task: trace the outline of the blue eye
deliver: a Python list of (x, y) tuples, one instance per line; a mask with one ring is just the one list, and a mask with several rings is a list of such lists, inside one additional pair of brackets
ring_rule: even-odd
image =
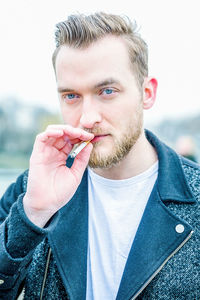
[(75, 94), (69, 94), (67, 95), (68, 99), (74, 99), (76, 97)]
[(106, 89), (104, 90), (106, 94), (110, 94), (114, 91), (111, 89)]
[(68, 93), (70, 94), (64, 94), (62, 97), (64, 101), (68, 103), (72, 103), (78, 99), (79, 97), (79, 95), (72, 93)]

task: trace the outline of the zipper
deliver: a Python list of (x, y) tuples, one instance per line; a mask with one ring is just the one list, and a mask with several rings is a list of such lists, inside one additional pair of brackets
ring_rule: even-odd
[(194, 231), (191, 231), (190, 233), (184, 241), (173, 251), (161, 265), (153, 274), (140, 289), (132, 298), (129, 299), (131, 300), (135, 300), (139, 295), (147, 286), (153, 279), (161, 270), (171, 257), (182, 248), (185, 243), (190, 239)]
[(44, 291), (45, 284), (46, 282), (47, 274), (49, 266), (50, 259), (51, 253), (52, 252), (50, 247), (49, 246), (48, 254), (46, 262), (45, 272), (44, 274), (43, 281), (40, 294), (40, 300), (42, 300)]
[(24, 299), (25, 293), (25, 288), (24, 286), (20, 294), (18, 295), (17, 300)]

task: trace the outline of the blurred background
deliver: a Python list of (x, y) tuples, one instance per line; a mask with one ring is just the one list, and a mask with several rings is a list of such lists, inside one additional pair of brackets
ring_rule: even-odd
[(116, 2), (104, 0), (99, 1), (91, 0), (77, 1), (51, 0), (22, 0), (14, 1), (1, 1), (0, 8), (0, 39), (1, 43), (0, 50), (0, 196), (6, 188), (21, 172), (27, 168), (29, 159), (36, 134), (44, 130), (47, 125), (62, 122), (60, 115), (58, 98), (56, 91), (56, 84), (51, 59), (52, 54), (55, 47), (54, 40), (55, 24), (66, 19), (67, 15), (78, 12), (87, 13), (98, 11), (103, 11), (127, 15), (132, 19), (136, 20), (141, 34), (149, 46), (149, 75), (157, 78), (159, 84), (156, 103), (152, 109), (145, 112), (145, 126), (156, 133), (160, 138), (180, 153), (193, 160), (200, 161), (200, 101), (198, 93), (200, 62), (199, 58), (200, 48), (199, 30), (200, 26), (199, 9), (199, 0), (170, 0), (166, 1), (154, 0), (136, 0)]

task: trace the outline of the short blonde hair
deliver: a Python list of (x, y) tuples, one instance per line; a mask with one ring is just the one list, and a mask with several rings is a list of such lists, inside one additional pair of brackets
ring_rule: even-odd
[(122, 37), (126, 42), (131, 64), (133, 68), (134, 74), (140, 86), (144, 83), (144, 78), (148, 76), (148, 50), (147, 45), (143, 39), (140, 36), (137, 30), (137, 25), (135, 21), (131, 22), (127, 16), (122, 16), (100, 12), (89, 15), (79, 14), (69, 16), (66, 21), (61, 22), (56, 25), (55, 38), (56, 44), (56, 48), (53, 54), (52, 60), (54, 68), (55, 70), (55, 64), (56, 58), (61, 46), (66, 45), (76, 48), (87, 48), (91, 44), (96, 41), (108, 35), (113, 35)]

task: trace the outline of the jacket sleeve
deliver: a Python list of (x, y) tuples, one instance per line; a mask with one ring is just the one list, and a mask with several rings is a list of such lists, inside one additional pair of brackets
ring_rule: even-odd
[(25, 192), (25, 179), (27, 176), (27, 172), (18, 177), (16, 183), (11, 185), (4, 194), (0, 202), (0, 299), (15, 299), (19, 288), (26, 275), (27, 269), (31, 261), (33, 252), (35, 248), (47, 235), (49, 228), (40, 228), (36, 226), (29, 220), (24, 211), (23, 206), (23, 199)]

